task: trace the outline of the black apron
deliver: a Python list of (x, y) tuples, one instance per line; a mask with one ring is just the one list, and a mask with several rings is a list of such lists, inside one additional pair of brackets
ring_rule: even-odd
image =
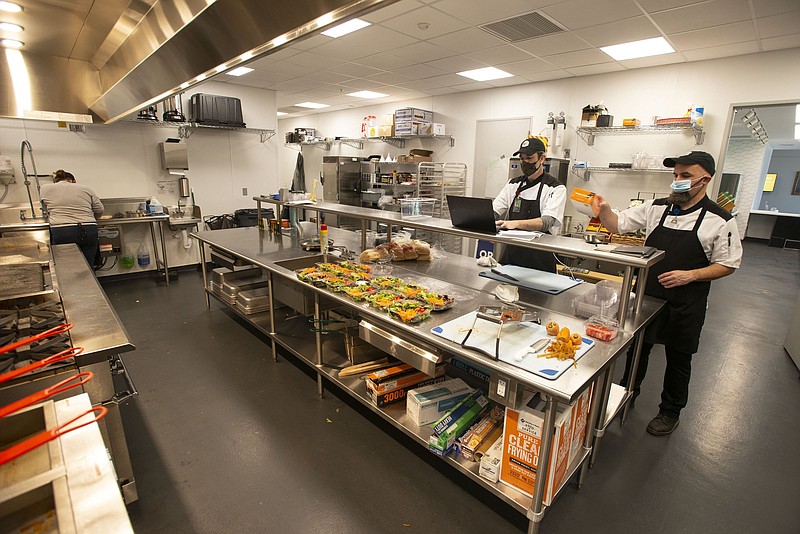
[(693, 282), (687, 285), (666, 289), (658, 281), (658, 276), (663, 273), (675, 270), (691, 270), (705, 267), (710, 265), (697, 233), (706, 212), (702, 207), (692, 231), (672, 229), (663, 226), (664, 222), (671, 211), (670, 206), (665, 206), (665, 211), (658, 225), (647, 238), (645, 245), (655, 247), (666, 252), (665, 258), (650, 269), (645, 294), (667, 300), (666, 306), (645, 332), (645, 342), (666, 345), (678, 351), (694, 354), (698, 350), (700, 336), (705, 318), (707, 298), (711, 285), (710, 281)]
[[(530, 182), (525, 178), (518, 188), (514, 200), (508, 210), (508, 220), (514, 220), (534, 219), (541, 217), (541, 210), (540, 201), (544, 187), (541, 175), (538, 180)], [(540, 251), (514, 246), (507, 246), (500, 261), (504, 264), (509, 264), (541, 270), (547, 272), (556, 273), (556, 261), (553, 253)], [(535, 186), (537, 184), (542, 184), (535, 199), (529, 200), (520, 198), (519, 195), (525, 190)], [(515, 211), (514, 207), (518, 200), (520, 204), (520, 209)]]

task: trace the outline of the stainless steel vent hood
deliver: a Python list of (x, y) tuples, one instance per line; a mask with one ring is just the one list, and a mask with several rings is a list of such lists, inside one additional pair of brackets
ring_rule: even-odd
[[(392, 3), (396, 0), (198, 0), (114, 0), (108, 3), (92, 3), (82, 15), (84, 24), (79, 26), (82, 39), (76, 38), (70, 57), (62, 57), (64, 48), (47, 50), (45, 45), (22, 52), (11, 51), (0, 55), (0, 117), (30, 117), (29, 109), (81, 114), (94, 113), (103, 122), (112, 122), (214, 75), (217, 67), (231, 68), (284, 47), (323, 28)], [(41, 11), (62, 9), (62, 3), (46, 1), (33, 3), (25, 10), (32, 15), (37, 8)], [(86, 42), (94, 43), (91, 52), (86, 50)], [(96, 39), (98, 33), (106, 37)]]

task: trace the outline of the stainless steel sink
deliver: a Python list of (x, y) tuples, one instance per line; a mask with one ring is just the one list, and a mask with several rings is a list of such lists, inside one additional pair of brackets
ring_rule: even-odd
[(320, 254), (317, 255), (300, 257), (287, 260), (276, 261), (275, 264), (286, 269), (294, 271), (316, 265), (316, 264), (324, 261), (324, 256)]
[[(314, 292), (304, 283), (297, 280), (291, 281), (281, 277), (273, 276), (273, 292), (274, 298), (290, 307), (303, 315), (312, 315), (314, 311)], [(322, 254), (278, 261), (274, 264), (289, 270), (295, 271), (316, 265), (325, 260)], [(337, 304), (332, 300), (322, 297), (319, 302), (321, 310), (331, 309)]]

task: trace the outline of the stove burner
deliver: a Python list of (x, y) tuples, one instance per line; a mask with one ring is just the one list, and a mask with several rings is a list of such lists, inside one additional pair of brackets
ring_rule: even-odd
[[(24, 308), (19, 308), (11, 310), (0, 310), (0, 346), (6, 345), (25, 338), (41, 333), (66, 321), (61, 303), (56, 301), (50, 301)], [(21, 347), (13, 351), (0, 355), (0, 373), (9, 371), (43, 359), (72, 347), (70, 335), (66, 332)], [(74, 359), (69, 359), (44, 368), (47, 369), (74, 364)]]

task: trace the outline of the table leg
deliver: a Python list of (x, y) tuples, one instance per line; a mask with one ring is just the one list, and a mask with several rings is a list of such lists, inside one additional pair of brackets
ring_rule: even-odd
[[(160, 272), (159, 265), (160, 260), (159, 258), (158, 243), (156, 235), (156, 232), (162, 233), (161, 222), (159, 221), (155, 221), (150, 223), (150, 228), (151, 238), (153, 246), (153, 252), (152, 259), (153, 259), (156, 272), (156, 277), (158, 278)], [(168, 278), (167, 283), (168, 285)]]
[(621, 427), (627, 420), (633, 397), (634, 382), (638, 367), (644, 336), (642, 332), (636, 335), (634, 356), (631, 365), (628, 382), (626, 386), (626, 394), (628, 398), (626, 402), (620, 422)]
[(196, 240), (199, 248), (199, 253), (201, 265), (201, 269), (203, 278), (204, 296), (207, 309), (210, 308), (210, 299), (207, 291), (209, 290), (207, 270), (206, 260), (205, 253), (205, 246), (203, 242), (199, 240)]
[(273, 289), (274, 277), (272, 271), (268, 271), (267, 275), (268, 277), (268, 293), (270, 313), (270, 340), (272, 347), (272, 351), (273, 361), (277, 361), (277, 348), (275, 338), (275, 320), (274, 316), (275, 310), (275, 305)]
[[(605, 375), (601, 375), (593, 382), (592, 389), (593, 387), (590, 403), (590, 411), (587, 420), (587, 428), (583, 445), (584, 449), (591, 450), (594, 437), (594, 433), (593, 429), (598, 426), (597, 419), (600, 412), (599, 408), (598, 397), (599, 393), (603, 388), (605, 380)], [(582, 488), (586, 476), (588, 472), (588, 458), (581, 467), (577, 481), (578, 489)]]
[(604, 433), (605, 414), (607, 409), (612, 380), (612, 376), (614, 365), (612, 364), (606, 370), (601, 377), (602, 383), (599, 390), (600, 396), (597, 397), (598, 413), (595, 420), (594, 435), (591, 455), (588, 463), (590, 468), (594, 465), (598, 451), (600, 441)]
[(543, 429), (541, 440), (539, 460), (533, 494), (532, 508), (528, 515), (530, 519), (528, 531), (529, 534), (534, 534), (538, 532), (540, 523), (543, 517), (545, 507), (543, 503), (544, 493), (547, 476), (538, 476), (538, 474), (548, 473), (549, 462), (554, 431), (554, 426), (557, 409), (557, 401), (551, 396), (547, 396)]
[[(319, 293), (315, 291), (314, 294), (314, 312), (315, 326), (316, 358), (316, 365), (318, 369), (322, 367), (322, 336), (321, 332), (322, 318), (320, 308), (320, 297)], [(322, 373), (319, 369), (317, 372), (317, 388), (319, 397), (323, 399), (323, 382)]]
[(168, 254), (166, 246), (163, 228), (163, 225), (159, 224), (158, 226), (159, 230), (161, 244), (162, 250), (162, 255), (166, 285), (169, 286), (169, 273)]

